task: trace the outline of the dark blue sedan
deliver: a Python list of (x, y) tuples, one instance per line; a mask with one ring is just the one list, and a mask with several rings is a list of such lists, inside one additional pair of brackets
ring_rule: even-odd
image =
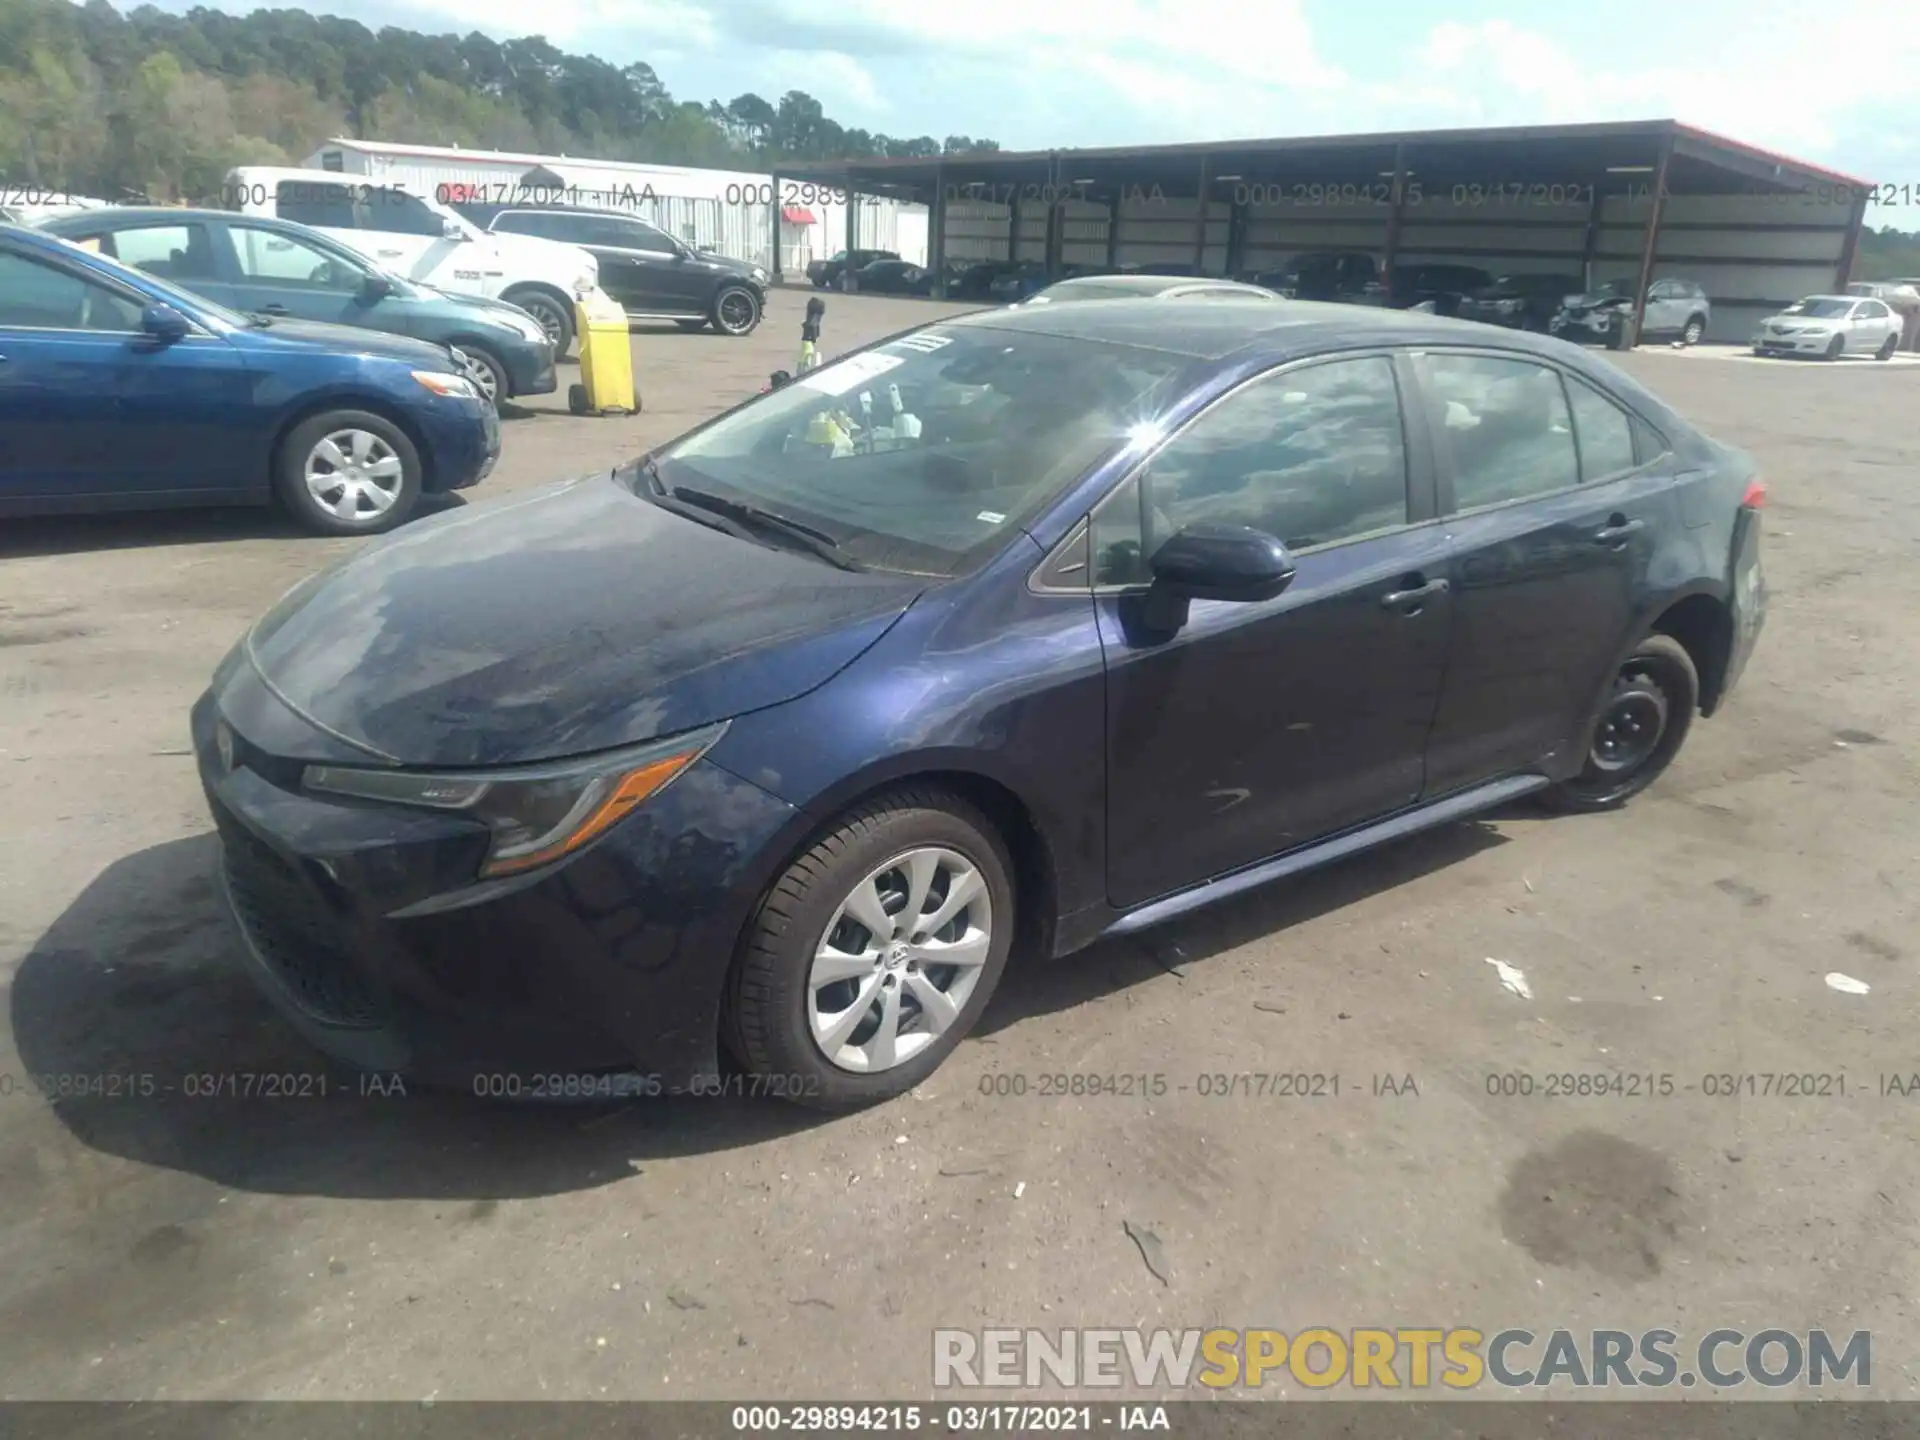
[(279, 501), (307, 528), (329, 534), (371, 534), (401, 523), (423, 495), (456, 490), (484, 479), (499, 456), (499, 428), (493, 409), (447, 348), (363, 329), (242, 315), (64, 240), (23, 228), (0, 225), (0, 515)]
[(467, 373), (491, 401), (555, 391), (554, 343), (533, 317), (512, 304), (476, 296), (453, 296), (381, 268), (318, 230), (279, 219), (206, 210), (117, 206), (73, 212), (40, 223), (39, 230), (95, 246), (107, 256), (242, 313), (353, 326), (410, 336), (456, 350)]
[(198, 764), (222, 841), (225, 886), (261, 983), (312, 1040), (354, 1063), (497, 1095), (570, 1097), (743, 1089), (838, 1107), (895, 1095), (930, 1074), (975, 1023), (1011, 958), (1036, 961), (1156, 924), (1328, 860), (1530, 794), (1575, 811), (1616, 806), (1650, 785), (1738, 680), (1764, 618), (1759, 484), (1748, 456), (1704, 436), (1622, 372), (1553, 340), (1398, 311), (1215, 298), (1023, 307), (940, 321), (806, 374), (627, 467), (484, 512), (433, 518), (290, 593), (224, 661), (191, 718)]

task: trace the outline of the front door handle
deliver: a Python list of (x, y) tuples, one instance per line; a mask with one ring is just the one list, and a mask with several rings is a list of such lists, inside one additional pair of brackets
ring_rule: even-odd
[(1426, 600), (1447, 593), (1451, 584), (1446, 578), (1437, 578), (1405, 589), (1392, 591), (1382, 596), (1380, 602), (1383, 608), (1403, 610), (1410, 615), (1419, 613)]
[(1608, 525), (1594, 533), (1592, 538), (1595, 543), (1617, 548), (1624, 545), (1630, 538), (1645, 529), (1645, 522), (1639, 518), (1629, 520), (1622, 516), (1612, 516)]

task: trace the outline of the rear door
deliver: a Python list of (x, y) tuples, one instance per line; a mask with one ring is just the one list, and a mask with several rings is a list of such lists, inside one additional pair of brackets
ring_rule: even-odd
[[(1260, 376), (1216, 403), (1171, 440), (1094, 511), (1091, 528), (1097, 611), (1108, 671), (1108, 880), (1111, 903), (1128, 907), (1412, 804), (1423, 787), (1423, 751), (1440, 690), (1451, 610), (1444, 533), (1435, 520), (1425, 444), (1400, 402), (1409, 381), (1402, 362), (1378, 353), (1309, 362)], [(1280, 597), (1261, 603), (1191, 602), (1187, 624), (1169, 638), (1139, 623), (1148, 558), (1172, 533), (1202, 524), (1245, 524), (1279, 537), (1295, 550), (1296, 576)]]
[(1431, 350), (1418, 361), (1456, 590), (1446, 678), (1427, 751), (1428, 798), (1564, 758), (1579, 741), (1600, 687), (1627, 637), (1660, 527), (1673, 524), (1669, 459), (1641, 460), (1628, 411), (1584, 381), (1531, 358), (1505, 352)]
[(639, 219), (607, 216), (595, 218), (596, 233), (635, 275), (644, 302), (631, 308), (658, 314), (692, 315), (705, 313), (714, 274), (705, 262), (688, 256), (687, 251), (663, 231)]
[(127, 228), (117, 228), (99, 236), (99, 250), (122, 263), (220, 302), (223, 298), (217, 290), (224, 278), (210, 226), (203, 221), (167, 224), (144, 224)]

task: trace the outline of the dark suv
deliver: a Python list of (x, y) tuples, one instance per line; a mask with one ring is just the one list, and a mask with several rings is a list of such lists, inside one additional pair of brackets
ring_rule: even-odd
[(1419, 307), (1443, 316), (1456, 316), (1465, 297), (1484, 289), (1493, 282), (1493, 277), (1483, 269), (1466, 265), (1442, 263), (1418, 263), (1409, 265), (1396, 265), (1391, 277), (1388, 303), (1391, 307), (1405, 309)]
[(1456, 313), (1459, 318), (1524, 330), (1546, 331), (1565, 297), (1582, 289), (1582, 282), (1575, 275), (1549, 274), (1504, 275), (1466, 296), (1460, 303)]
[(633, 321), (673, 320), (688, 331), (709, 326), (730, 336), (747, 336), (757, 327), (763, 312), (768, 273), (762, 266), (694, 248), (646, 221), (625, 213), (579, 206), (468, 203), (454, 206), (462, 215), (488, 233), (522, 234), (576, 245), (592, 253), (599, 262), (599, 287), (621, 304)]
[(1245, 272), (1235, 278), (1270, 289), (1286, 298), (1355, 304), (1384, 305), (1388, 296), (1380, 278), (1380, 265), (1373, 255), (1355, 251), (1322, 251), (1302, 253), (1282, 267)]

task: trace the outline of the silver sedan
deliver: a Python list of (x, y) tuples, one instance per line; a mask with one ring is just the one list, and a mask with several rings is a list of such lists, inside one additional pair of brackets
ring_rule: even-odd
[(1899, 346), (1903, 319), (1880, 299), (1822, 295), (1805, 298), (1761, 322), (1751, 346), (1756, 355), (1810, 355), (1834, 361), (1847, 354), (1870, 354), (1877, 360), (1888, 360)]

